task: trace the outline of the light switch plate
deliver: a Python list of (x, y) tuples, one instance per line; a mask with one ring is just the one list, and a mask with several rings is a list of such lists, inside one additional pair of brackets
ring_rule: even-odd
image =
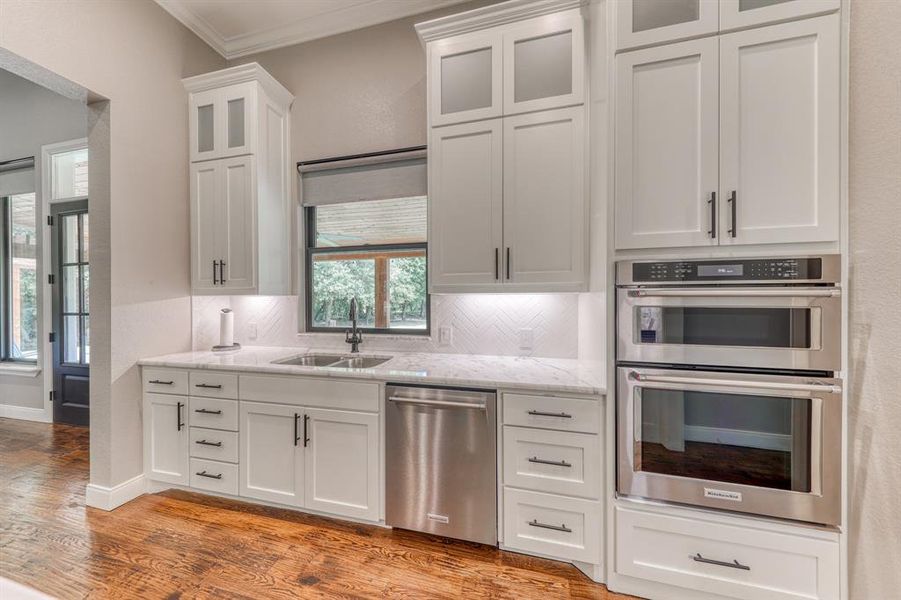
[(250, 322), (247, 326), (247, 331), (248, 339), (252, 340), (256, 340), (258, 336), (258, 328), (256, 322)]
[(530, 328), (524, 328), (518, 330), (519, 336), (519, 348), (522, 350), (532, 350), (534, 346), (534, 330)]
[(453, 328), (449, 326), (443, 326), (439, 328), (439, 338), (438, 340), (439, 346), (451, 346), (453, 339)]

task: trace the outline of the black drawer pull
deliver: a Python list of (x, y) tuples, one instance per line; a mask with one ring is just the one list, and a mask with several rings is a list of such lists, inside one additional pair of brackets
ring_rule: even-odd
[(219, 480), (222, 479), (222, 474), (211, 474), (209, 473), (205, 470), (196, 473), (196, 475), (208, 478), (215, 479)]
[(560, 526), (541, 523), (535, 519), (527, 523), (531, 526), (541, 528), (570, 533), (573, 531), (564, 524), (560, 525)]
[(211, 410), (203, 408), (199, 409), (195, 409), (194, 413), (209, 414), (218, 415), (222, 414), (222, 410)]
[(195, 441), (196, 444), (208, 446), (220, 447), (224, 444), (221, 441), (217, 442), (210, 442), (204, 439), (205, 440), (199, 440)]
[(697, 562), (719, 566), (727, 567), (737, 569), (751, 571), (750, 567), (745, 565), (740, 564), (737, 560), (733, 560), (733, 562), (728, 562), (705, 558), (698, 552), (696, 555), (689, 557), (693, 560)]
[(528, 414), (532, 416), (542, 416), (562, 418), (572, 418), (572, 415), (564, 412), (555, 413), (539, 411), (535, 410), (529, 410)]
[(537, 457), (530, 457), (527, 462), (534, 463), (565, 467), (572, 467), (572, 464), (564, 460), (557, 461), (541, 459)]
[(151, 380), (150, 380), (148, 383), (150, 384), (163, 385), (173, 385), (174, 381)]
[(220, 384), (215, 385), (211, 384), (195, 384), (195, 387), (199, 388), (218, 389), (222, 389), (222, 385)]

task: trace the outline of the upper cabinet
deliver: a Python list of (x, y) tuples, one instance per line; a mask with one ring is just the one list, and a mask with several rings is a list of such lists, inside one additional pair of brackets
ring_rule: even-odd
[(290, 247), (291, 204), (290, 197), (289, 111), (293, 96), (255, 62), (183, 80), (189, 93), (191, 237), (192, 290), (198, 294), (291, 294)]
[[(442, 37), (440, 22), (450, 22), (454, 16), (416, 26), (420, 33), (428, 42), (430, 126), (438, 126), (581, 104), (584, 99), (585, 75), (585, 47), (582, 15), (579, 9), (552, 13), (521, 21), (512, 16), (509, 23), (474, 32)], [(449, 24), (442, 29), (452, 29)]]
[(615, 3), (616, 11), (616, 45), (618, 50), (628, 49), (705, 36), (732, 30), (829, 13), (839, 9), (841, 0), (619, 0)]

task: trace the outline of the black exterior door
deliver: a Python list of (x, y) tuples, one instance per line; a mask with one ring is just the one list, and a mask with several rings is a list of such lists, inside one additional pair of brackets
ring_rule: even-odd
[(54, 422), (88, 426), (89, 422), (89, 368), (90, 360), (89, 287), (89, 270), (88, 257), (89, 233), (88, 202), (84, 200), (53, 205), (51, 209), (53, 230), (52, 234), (53, 288), (53, 336)]

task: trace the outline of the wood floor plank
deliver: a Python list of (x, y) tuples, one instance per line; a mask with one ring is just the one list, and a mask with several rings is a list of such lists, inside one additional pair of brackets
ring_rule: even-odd
[(88, 477), (88, 431), (83, 428), (0, 419), (0, 575), (59, 598), (236, 599), (404, 598), (419, 599), (561, 599), (627, 600), (590, 581), (571, 565), (503, 551), (487, 546), (416, 533), (330, 519), (299, 512), (174, 490), (143, 496), (111, 512), (84, 507), (84, 492)]

